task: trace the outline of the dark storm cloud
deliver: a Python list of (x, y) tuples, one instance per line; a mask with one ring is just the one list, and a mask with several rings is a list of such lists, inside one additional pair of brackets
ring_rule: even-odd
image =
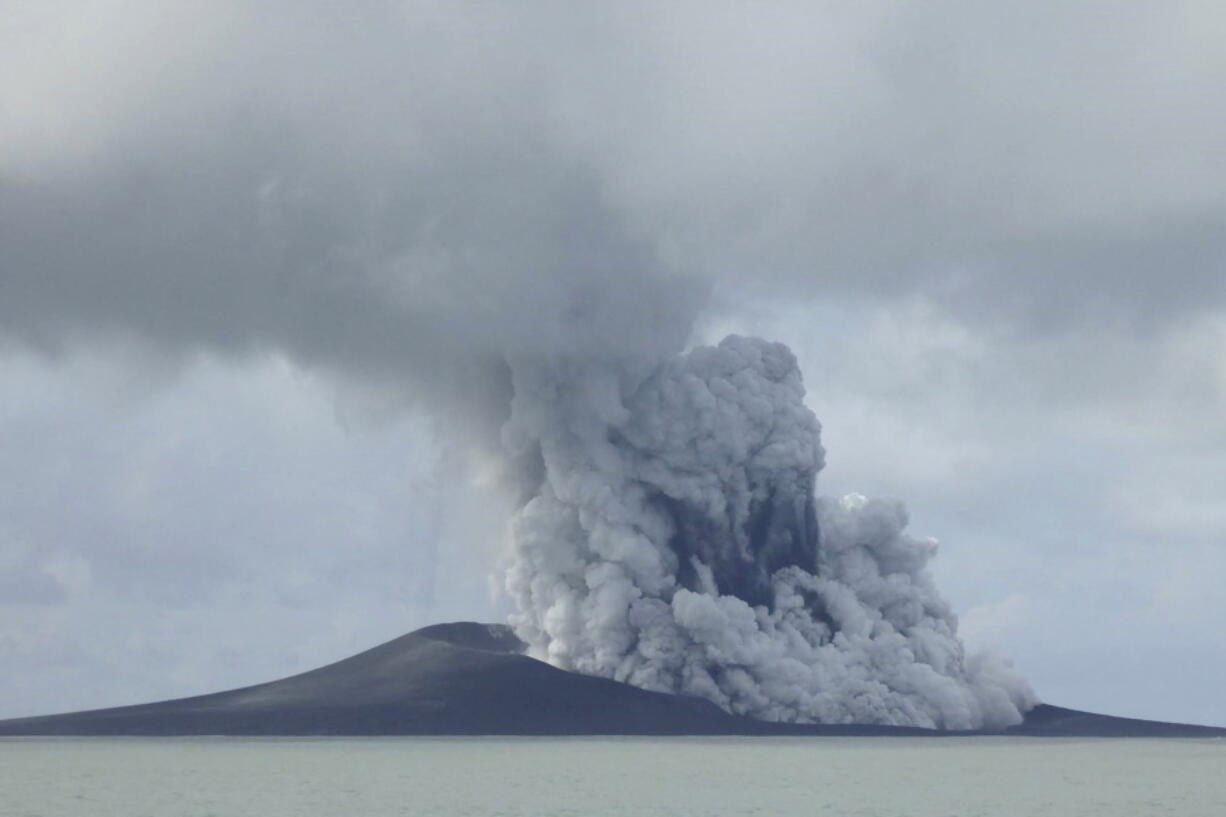
[[(1226, 166), (1215, 158), (1226, 134), (1226, 116), (1206, 103), (1224, 65), (1208, 32), (1223, 30), (1223, 14), (1214, 4), (1140, 4), (1128, 14), (1046, 2), (1009, 10), (958, 2), (902, 9), (866, 4), (780, 4), (753, 16), (736, 4), (627, 5), (612, 9), (544, 3), (508, 8), (486, 4), (377, 3), (350, 10), (315, 2), (273, 5), (128, 3), (97, 10), (62, 3), (24, 11), (7, 63), (6, 145), (0, 170), (0, 240), (4, 248), (0, 325), (7, 335), (49, 348), (100, 331), (139, 335), (171, 347), (285, 348), (298, 358), (346, 369), (444, 374), (453, 360), (516, 346), (535, 352), (566, 343), (660, 342), (646, 332), (660, 312), (691, 313), (700, 293), (675, 281), (674, 269), (795, 294), (851, 292), (875, 298), (937, 292), (971, 312), (1058, 322), (1070, 309), (1158, 317), (1221, 302)], [(1066, 297), (1031, 298), (1042, 282)]]
[[(78, 24), (58, 8), (29, 16), (53, 56), (24, 55), (51, 76), (44, 101), (58, 109), (14, 111), (16, 136), (5, 159), (0, 194), (0, 239), (6, 256), (0, 286), (0, 329), (10, 337), (49, 351), (104, 335), (143, 339), (169, 351), (205, 348), (237, 354), (274, 348), (353, 377), (411, 377), (443, 393), (459, 365), (484, 366), (506, 351), (540, 355), (562, 346), (654, 345), (660, 314), (677, 314), (676, 335), (683, 339), (694, 288), (663, 273), (649, 243), (629, 233), (584, 159), (552, 144), (538, 90), (544, 78), (527, 22), (490, 7), (416, 10), (383, 3), (343, 18), (328, 3), (314, 3), (248, 13), (226, 5), (158, 10), (124, 6), (99, 23), (118, 39), (135, 38), (136, 52), (88, 54), (66, 68), (64, 27)], [(40, 118), (50, 117), (66, 144), (48, 150), (36, 137)]]
[(609, 156), (622, 188), (649, 220), (668, 225), (673, 250), (727, 281), (745, 280), (784, 295), (852, 295), (872, 299), (935, 295), (968, 318), (984, 313), (1042, 330), (1065, 326), (1077, 310), (1153, 322), (1222, 302), (1221, 273), (1226, 247), (1226, 167), (1221, 160), (1226, 118), (1210, 101), (1226, 73), (1226, 61), (1213, 44), (1226, 28), (1221, 7), (1206, 3), (1137, 4), (1124, 13), (1107, 5), (1040, 2), (1005, 8), (990, 4), (942, 3), (900, 7), (877, 4), (775, 4), (751, 21), (738, 6), (717, 4), (656, 16), (636, 30), (666, 56), (655, 62), (651, 93), (613, 95), (621, 113), (643, 124), (612, 143), (584, 133)]

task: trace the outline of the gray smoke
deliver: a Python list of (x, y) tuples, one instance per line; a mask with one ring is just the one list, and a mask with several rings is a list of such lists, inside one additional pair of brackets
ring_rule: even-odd
[(703, 696), (736, 713), (780, 721), (882, 723), (958, 729), (1010, 726), (1036, 701), (1025, 682), (989, 655), (967, 656), (957, 636), (955, 618), (925, 570), (936, 543), (904, 534), (906, 512), (898, 502), (853, 496), (816, 499), (813, 482), (824, 461), (818, 422), (803, 402), (804, 390), (794, 356), (782, 345), (734, 335), (715, 347), (700, 347), (645, 372), (638, 368), (580, 362), (515, 366), (513, 417), (504, 434), (512, 452), (540, 455), (540, 487), (514, 518), (507, 586), (519, 609), (512, 622), (538, 655), (561, 667), (624, 681), (647, 689)]

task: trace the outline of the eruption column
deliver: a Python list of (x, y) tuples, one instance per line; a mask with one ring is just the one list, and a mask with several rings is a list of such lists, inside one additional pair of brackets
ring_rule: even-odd
[(898, 502), (860, 497), (816, 498), (815, 478), (824, 463), (819, 423), (805, 404), (802, 379), (793, 354), (783, 345), (733, 335), (714, 347), (700, 347), (661, 364), (610, 360), (512, 364), (515, 394), (504, 440), (537, 487), (513, 520), (507, 587), (518, 607), (512, 623), (535, 653), (561, 667), (627, 682), (647, 689), (703, 696), (736, 713), (778, 721), (881, 723), (956, 729), (1007, 726), (1035, 701), (1025, 682), (989, 656), (968, 656), (956, 634), (956, 620), (925, 569), (936, 542), (905, 535), (906, 512)]

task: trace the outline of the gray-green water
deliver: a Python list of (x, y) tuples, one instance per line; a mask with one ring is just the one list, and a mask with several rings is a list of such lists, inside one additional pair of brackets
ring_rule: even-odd
[(511, 815), (550, 817), (557, 815), (909, 815), (965, 815), (1070, 817), (1074, 815), (1218, 817), (1226, 813), (1226, 740), (894, 739), (731, 738), (701, 739), (578, 738), (232, 739), (132, 739), (0, 739), (0, 813), (6, 817), (187, 817), (242, 815), (312, 817)]

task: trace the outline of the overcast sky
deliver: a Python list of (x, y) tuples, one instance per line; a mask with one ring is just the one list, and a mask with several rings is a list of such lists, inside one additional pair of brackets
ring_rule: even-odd
[(505, 520), (487, 450), (497, 420), (488, 368), (500, 350), (532, 355), (566, 342), (648, 350), (663, 314), (694, 344), (742, 331), (789, 343), (799, 357), (828, 453), (818, 492), (898, 496), (910, 507), (913, 531), (942, 541), (934, 571), (970, 642), (1010, 656), (1044, 701), (1117, 714), (1226, 725), (1226, 645), (1226, 251), (1226, 12), (1219, 2), (785, 3), (184, 2), (58, 0), (0, 5), (0, 573), (0, 718), (201, 693), (299, 672), (439, 620), (504, 618), (508, 603), (493, 591)]

